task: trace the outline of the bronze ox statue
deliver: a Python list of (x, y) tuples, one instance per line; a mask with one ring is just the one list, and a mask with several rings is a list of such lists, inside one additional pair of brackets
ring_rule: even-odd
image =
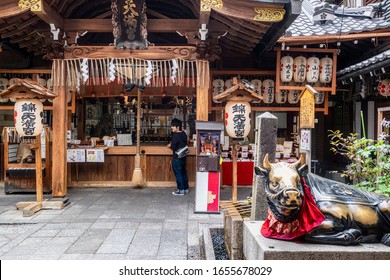
[(264, 186), (268, 204), (268, 216), (261, 231), (266, 237), (289, 240), (298, 238), (302, 238), (308, 242), (342, 245), (351, 245), (361, 243), (370, 243), (381, 242), (390, 247), (390, 198), (361, 190), (350, 185), (327, 179), (311, 173), (307, 173), (307, 166), (302, 164), (302, 156), (296, 163), (290, 164), (284, 162), (276, 163), (270, 163), (267, 154), (263, 161), (263, 168), (255, 165), (255, 173), (265, 179)]

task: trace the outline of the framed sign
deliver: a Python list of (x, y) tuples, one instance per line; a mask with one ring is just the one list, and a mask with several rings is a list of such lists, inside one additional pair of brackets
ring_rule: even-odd
[(309, 129), (303, 129), (301, 130), (300, 143), (300, 148), (301, 150), (310, 151), (311, 149), (311, 130)]
[(310, 86), (306, 86), (306, 88), (301, 95), (300, 100), (300, 109), (299, 114), (300, 124), (300, 128), (303, 129), (314, 128), (315, 110), (315, 98), (314, 94), (315, 90), (311, 87)]

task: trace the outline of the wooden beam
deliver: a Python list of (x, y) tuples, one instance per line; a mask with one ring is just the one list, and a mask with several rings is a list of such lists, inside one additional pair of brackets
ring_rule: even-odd
[(13, 17), (19, 15), (28, 11), (28, 9), (22, 9), (18, 7), (17, 2), (16, 0), (2, 0), (0, 14), (0, 19), (5, 18)]
[(55, 24), (56, 28), (60, 28), (62, 31), (64, 28), (64, 20), (57, 12), (57, 11), (52, 8), (44, 1), (42, 1), (42, 7), (41, 11), (33, 11), (34, 15), (35, 14), (44, 21), (49, 24)]
[[(148, 32), (167, 32), (186, 31), (190, 31), (199, 30), (199, 23), (198, 19), (148, 19), (148, 24), (147, 26)], [(113, 31), (111, 19), (64, 19), (64, 31), (68, 33), (69, 32), (87, 31), (93, 33), (108, 33)], [(209, 32), (224, 32), (228, 29), (225, 25), (214, 20), (210, 20), (210, 25)]]
[(196, 60), (196, 47), (186, 46), (181, 47), (175, 46), (149, 46), (147, 50), (130, 50), (132, 51), (126, 50), (118, 49), (113, 46), (86, 47), (76, 46), (71, 46), (65, 48), (65, 59), (82, 58), (105, 58), (109, 57), (122, 58), (127, 58), (132, 57), (142, 59), (168, 59), (179, 58), (189, 60)]
[(380, 32), (367, 32), (355, 34), (333, 35), (311, 36), (305, 36), (283, 37), (279, 38), (278, 43), (285, 43), (288, 45), (299, 45), (308, 44), (306, 45), (315, 44), (337, 42), (356, 40), (360, 39), (390, 37), (389, 29), (385, 29)]

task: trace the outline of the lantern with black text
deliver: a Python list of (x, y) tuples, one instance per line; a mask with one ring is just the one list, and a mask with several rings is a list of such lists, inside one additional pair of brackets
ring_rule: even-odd
[(293, 70), (294, 74), (293, 76), (294, 82), (301, 83), (305, 81), (306, 77), (306, 58), (302, 56), (299, 56), (294, 59)]
[(39, 135), (42, 131), (43, 127), (43, 107), (42, 103), (38, 100), (34, 99), (20, 99), (15, 102), (14, 109), (14, 119), (15, 127), (19, 135), (24, 136), (35, 136)]
[(293, 77), (293, 61), (294, 61), (293, 57), (289, 56), (285, 56), (281, 58), (280, 67), (281, 75), (280, 73), (281, 81), (284, 82), (291, 82)]
[(307, 59), (307, 69), (306, 78), (307, 82), (311, 83), (315, 83), (317, 82), (319, 78), (319, 74), (320, 62), (319, 58), (315, 57), (311, 57)]
[(325, 58), (321, 58), (320, 63), (320, 82), (323, 83), (327, 83), (331, 82), (332, 77), (333, 61), (332, 59), (328, 57), (323, 57)]
[(250, 121), (251, 105), (247, 102), (233, 101), (229, 101), (225, 107), (225, 124), (226, 130), (229, 136), (233, 138), (242, 138), (246, 137), (249, 133), (251, 128)]

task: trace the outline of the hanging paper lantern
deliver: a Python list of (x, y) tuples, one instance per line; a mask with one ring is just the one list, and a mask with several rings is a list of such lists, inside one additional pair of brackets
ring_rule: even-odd
[(315, 94), (315, 104), (322, 104), (324, 101), (325, 93), (323, 92), (319, 92)]
[(0, 78), (0, 92), (1, 92), (7, 88), (9, 84), (9, 80), (5, 78)]
[(224, 86), (225, 84), (225, 90), (229, 89), (230, 88), (234, 85), (233, 83), (233, 79), (228, 79), (227, 81), (226, 79)]
[(315, 83), (318, 81), (319, 77), (319, 72), (320, 62), (319, 58), (315, 57), (311, 57), (307, 59), (307, 68), (306, 79), (308, 83)]
[(306, 75), (306, 58), (302, 56), (299, 56), (294, 59), (293, 69), (294, 75), (293, 74), (294, 82), (301, 83), (305, 81)]
[(9, 81), (9, 86), (10, 86), (14, 85), (17, 81), (18, 78), (11, 78)]
[(46, 87), (47, 81), (45, 79), (41, 78), (38, 79), (38, 84), (44, 87)]
[(280, 75), (282, 83), (283, 82), (288, 82), (292, 81), (293, 75), (293, 67), (294, 61), (293, 57), (289, 56), (285, 56), (281, 58), (280, 67), (281, 75)]
[(246, 137), (249, 133), (251, 129), (250, 119), (251, 107), (248, 102), (234, 101), (229, 101), (225, 107), (225, 122), (226, 130), (229, 136), (233, 138), (242, 138)]
[(273, 103), (274, 99), (274, 95), (275, 85), (274, 81), (270, 79), (267, 79), (263, 81), (262, 91), (263, 89), (263, 102), (267, 104), (269, 104)]
[(328, 57), (323, 57), (325, 58), (321, 58), (320, 63), (320, 82), (323, 83), (330, 83), (332, 79), (333, 64), (333, 60), (332, 59)]
[(299, 101), (300, 91), (298, 90), (290, 90), (288, 93), (288, 102), (291, 104), (297, 104)]
[[(258, 94), (262, 96), (262, 81), (258, 79), (254, 79), (249, 82), (253, 85), (254, 88), (254, 91)], [(252, 103), (260, 103), (260, 100), (259, 100), (255, 99), (257, 100), (252, 101)]]
[(381, 95), (386, 97), (389, 96), (390, 92), (390, 80), (388, 79), (383, 79), (385, 80), (381, 80), (378, 84), (378, 93)]
[(216, 79), (212, 81), (212, 86), (213, 94), (212, 92), (213, 98), (213, 102), (216, 103), (220, 103), (223, 101), (218, 101), (214, 100), (214, 97), (219, 94), (223, 92), (224, 90), (224, 86), (225, 82), (221, 79)]
[(15, 102), (14, 108), (14, 119), (15, 127), (19, 135), (24, 136), (35, 136), (39, 135), (42, 131), (43, 127), (43, 105), (39, 100), (35, 99), (20, 99)]
[(283, 104), (287, 101), (288, 91), (286, 90), (281, 90), (281, 91), (276, 93), (275, 96), (275, 100), (277, 104)]
[[(1, 92), (7, 88), (9, 84), (9, 80), (5, 78), (0, 78), (0, 92)], [(9, 99), (7, 98), (0, 98), (0, 103), (4, 103), (8, 102)]]

